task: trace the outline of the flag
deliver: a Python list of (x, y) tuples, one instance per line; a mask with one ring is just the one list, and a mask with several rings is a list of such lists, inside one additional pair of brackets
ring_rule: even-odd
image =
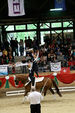
[(8, 15), (11, 16), (20, 16), (25, 15), (24, 4), (24, 0), (8, 0)]
[(66, 0), (55, 0), (55, 8), (62, 8), (62, 10), (66, 10), (65, 1)]
[(69, 74), (70, 72), (70, 67), (65, 67), (61, 68), (60, 74)]

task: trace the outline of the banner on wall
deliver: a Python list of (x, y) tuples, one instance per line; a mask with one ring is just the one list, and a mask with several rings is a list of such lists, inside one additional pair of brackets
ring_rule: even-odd
[(51, 69), (51, 71), (55, 71), (54, 72), (62, 70), (61, 69), (61, 62), (56, 62), (58, 63), (50, 63)]
[(66, 0), (55, 0), (55, 8), (62, 8), (62, 10), (66, 10), (65, 1)]
[(8, 0), (8, 15), (11, 16), (20, 16), (25, 15), (24, 4), (24, 0)]
[(0, 73), (1, 77), (3, 75), (8, 75), (8, 65), (0, 65)]

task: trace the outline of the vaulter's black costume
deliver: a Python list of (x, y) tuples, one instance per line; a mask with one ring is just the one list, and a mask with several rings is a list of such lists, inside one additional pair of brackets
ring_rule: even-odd
[(37, 77), (39, 77), (38, 72), (38, 66), (37, 61), (39, 60), (38, 56), (39, 58), (39, 54), (38, 52), (35, 58), (33, 53), (31, 53), (32, 62), (32, 66), (30, 72), (29, 71), (29, 76), (31, 80), (32, 84), (32, 86), (34, 86), (35, 80), (34, 73), (36, 73)]

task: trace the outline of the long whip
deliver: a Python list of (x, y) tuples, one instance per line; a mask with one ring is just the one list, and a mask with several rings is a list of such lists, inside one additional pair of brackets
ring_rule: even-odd
[(48, 78), (45, 83), (41, 91), (41, 93), (42, 93), (49, 79), (50, 78)]

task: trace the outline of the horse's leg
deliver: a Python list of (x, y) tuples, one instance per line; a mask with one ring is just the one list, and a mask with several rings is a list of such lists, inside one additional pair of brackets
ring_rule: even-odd
[(28, 91), (25, 90), (24, 99), (23, 97), (23, 102), (21, 103), (24, 103), (26, 99)]
[(55, 87), (57, 93), (61, 98), (62, 96), (57, 85), (53, 79), (52, 82), (54, 87)]
[(44, 96), (46, 96), (47, 91), (47, 87), (45, 87), (44, 90)]
[(52, 88), (49, 88), (50, 92), (53, 94), (55, 94)]
[(27, 93), (30, 91), (25, 91), (24, 97), (25, 96), (27, 96)]
[(26, 101), (26, 97), (25, 95), (22, 102), (24, 105), (25, 99)]

